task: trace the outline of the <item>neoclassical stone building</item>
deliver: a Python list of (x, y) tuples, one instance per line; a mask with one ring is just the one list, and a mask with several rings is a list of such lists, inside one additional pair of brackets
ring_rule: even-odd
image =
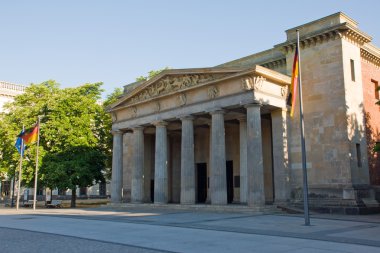
[(287, 40), (268, 50), (210, 68), (179, 69), (165, 70), (150, 80), (127, 85), (123, 96), (109, 108), (113, 121), (113, 133), (112, 202), (117, 203), (121, 202), (144, 203), (176, 203), (185, 204), (208, 203), (212, 205), (225, 205), (231, 203), (239, 203), (249, 206), (261, 206), (272, 203), (285, 204), (302, 200), (302, 180), (301, 149), (298, 108), (294, 118), (289, 117), (286, 103), (296, 40), (296, 29), (300, 30), (307, 160), (311, 207), (333, 206), (355, 208), (376, 205), (374, 185), (379, 184), (379, 168), (376, 164), (377, 158), (370, 144), (378, 141), (379, 109), (375, 103), (378, 98), (377, 86), (380, 79), (380, 49), (371, 44), (371, 37), (360, 30), (357, 23), (343, 13), (337, 13), (318, 20), (287, 30)]

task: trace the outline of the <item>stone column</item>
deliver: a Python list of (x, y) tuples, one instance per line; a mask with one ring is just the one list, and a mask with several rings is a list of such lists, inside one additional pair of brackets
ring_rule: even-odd
[(154, 190), (154, 203), (168, 203), (168, 153), (167, 128), (166, 130), (167, 123), (163, 121), (155, 122), (156, 127), (156, 131), (155, 154), (155, 167)]
[(113, 137), (113, 148), (112, 167), (112, 171), (111, 202), (114, 203), (120, 203), (122, 199), (123, 175), (122, 177), (123, 171), (123, 132), (118, 130), (116, 131), (112, 131)]
[(131, 203), (143, 203), (144, 193), (143, 187), (144, 185), (144, 177), (143, 179), (144, 171), (144, 138), (143, 127), (137, 127), (133, 129), (134, 147), (134, 154), (133, 156), (134, 160), (134, 164), (132, 172)]
[(195, 181), (194, 148), (194, 136), (193, 117), (189, 116), (181, 118), (182, 124), (181, 152), (181, 195), (180, 200), (181, 204), (195, 204)]
[(285, 202), (289, 199), (290, 195), (289, 183), (290, 179), (288, 163), (287, 133), (286, 110), (282, 109), (279, 109), (271, 112), (272, 124), (272, 134), (273, 160), (275, 195), (275, 202)]
[(238, 119), (240, 124), (239, 123), (240, 154), (240, 203), (247, 203), (247, 191), (248, 193), (247, 186), (248, 181), (247, 172), (247, 121), (246, 117), (242, 117)]
[(248, 189), (247, 202), (249, 206), (262, 206), (265, 204), (264, 183), (263, 163), (262, 144), (261, 123), (260, 104), (250, 104), (246, 106), (247, 110), (247, 161)]
[(227, 204), (227, 193), (226, 170), (225, 145), (224, 112), (223, 110), (218, 110), (210, 113), (212, 117), (211, 138), (211, 167), (210, 184), (211, 200), (211, 204), (219, 205), (223, 205)]

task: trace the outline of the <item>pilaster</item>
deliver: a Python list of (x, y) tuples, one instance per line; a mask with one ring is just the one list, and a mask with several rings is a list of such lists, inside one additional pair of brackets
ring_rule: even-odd
[(239, 124), (240, 156), (240, 203), (247, 203), (247, 185), (248, 181), (247, 172), (247, 121), (246, 117), (241, 117), (237, 120), (239, 120)]
[(289, 186), (290, 177), (289, 173), (288, 160), (288, 154), (287, 131), (287, 119), (286, 110), (282, 109), (278, 109), (271, 112), (272, 124), (272, 134), (273, 160), (274, 180), (275, 202), (286, 202), (289, 198), (290, 191)]

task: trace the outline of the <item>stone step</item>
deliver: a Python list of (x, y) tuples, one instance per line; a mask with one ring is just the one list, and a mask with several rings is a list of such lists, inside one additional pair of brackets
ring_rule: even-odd
[(169, 204), (159, 204), (145, 203), (141, 204), (141, 203), (137, 204), (131, 203), (110, 203), (103, 207), (106, 207), (118, 209), (124, 209), (129, 210), (133, 209), (140, 210), (170, 210), (193, 211), (223, 212), (252, 213), (252, 214), (283, 213), (277, 207), (272, 205), (268, 205), (260, 207), (251, 207), (243, 205), (213, 205), (201, 204), (191, 205)]
[(368, 198), (362, 198), (362, 200), (366, 207), (380, 207), (379, 203), (376, 199)]

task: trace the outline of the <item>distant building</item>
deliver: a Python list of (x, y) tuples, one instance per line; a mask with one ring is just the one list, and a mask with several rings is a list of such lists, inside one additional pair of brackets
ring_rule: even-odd
[[(109, 108), (113, 121), (112, 127), (114, 138), (111, 199), (114, 203), (129, 202), (179, 203), (184, 204), (209, 203), (214, 206), (236, 203), (259, 208), (267, 204), (296, 204), (302, 202), (302, 174), (300, 128), (300, 119), (297, 106), (294, 118), (290, 118), (286, 101), (289, 88), (296, 41), (296, 28), (300, 31), (302, 67), (303, 94), (310, 207), (327, 212), (359, 213), (380, 205), (376, 200), (380, 200), (380, 165), (378, 155), (372, 151), (374, 144), (380, 141), (380, 107), (374, 103), (379, 99), (380, 63), (380, 49), (371, 43), (372, 38), (358, 28), (358, 23), (341, 12), (286, 30), (287, 40), (267, 50), (210, 68), (178, 69), (165, 70), (155, 77), (126, 89), (125, 95)], [(236, 38), (236, 47), (243, 37)]]
[(16, 84), (11, 83), (3, 81), (0, 81), (0, 112), (2, 112), (4, 111), (3, 107), (5, 103), (13, 101), (14, 97), (23, 93), (26, 87), (22, 85)]
[[(0, 113), (5, 112), (4, 105), (6, 103), (13, 101), (15, 96), (19, 95), (23, 93), (26, 87), (22, 85), (16, 84), (11, 83), (3, 81), (0, 81)], [(13, 186), (13, 181), (10, 180), (7, 175), (0, 175), (0, 194), (0, 198), (5, 197), (9, 197), (12, 192)], [(1, 179), (2, 177), (4, 180)]]

